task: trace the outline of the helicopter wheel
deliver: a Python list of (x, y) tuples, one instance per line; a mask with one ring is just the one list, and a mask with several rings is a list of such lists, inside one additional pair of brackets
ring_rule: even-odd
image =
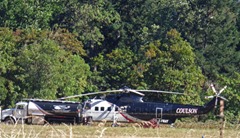
[(91, 126), (93, 123), (92, 117), (87, 117), (87, 125)]

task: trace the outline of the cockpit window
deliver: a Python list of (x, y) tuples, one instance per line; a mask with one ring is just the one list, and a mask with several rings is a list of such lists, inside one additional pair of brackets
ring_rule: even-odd
[(91, 104), (87, 102), (86, 104), (85, 102), (85, 106), (84, 109), (91, 109)]
[(24, 109), (25, 105), (19, 105), (18, 104), (17, 109)]
[(80, 110), (82, 109), (82, 105), (80, 103), (77, 107), (77, 109), (81, 109)]

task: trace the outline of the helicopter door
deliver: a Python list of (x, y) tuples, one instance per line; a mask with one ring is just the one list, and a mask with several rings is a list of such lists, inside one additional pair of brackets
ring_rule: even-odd
[(157, 106), (156, 111), (156, 118), (158, 122), (161, 122), (163, 110), (163, 108), (158, 108)]

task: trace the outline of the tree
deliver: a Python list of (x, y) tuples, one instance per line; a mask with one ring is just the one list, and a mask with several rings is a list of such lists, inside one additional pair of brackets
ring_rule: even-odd
[[(18, 36), (21, 36), (20, 43), (20, 51), (18, 57), (17, 63), (19, 66), (19, 72), (18, 79), (20, 80), (22, 91), (26, 92), (28, 97), (39, 98), (53, 99), (64, 96), (69, 95), (78, 94), (84, 91), (88, 85), (87, 80), (90, 74), (89, 67), (84, 61), (83, 58), (76, 54), (77, 49), (78, 45), (76, 44), (79, 42), (80, 53), (77, 52), (79, 54), (84, 53), (83, 49), (81, 49), (81, 44), (79, 41), (75, 41), (75, 37), (68, 37), (68, 40), (64, 39), (60, 41), (59, 38), (65, 38), (65, 36), (72, 36), (63, 32), (58, 32), (36, 31), (34, 30), (24, 31)], [(50, 39), (45, 39), (47, 37)], [(73, 51), (70, 49), (75, 49)]]
[(102, 85), (100, 84), (99, 88), (106, 89), (118, 89), (121, 87), (125, 86), (125, 85), (130, 87), (133, 85), (130, 80), (132, 75), (135, 74), (133, 69), (134, 57), (134, 53), (130, 50), (127, 48), (117, 48), (110, 53), (105, 55), (106, 56), (99, 54), (99, 56), (95, 58), (94, 57), (94, 62), (95, 70), (93, 71), (101, 73), (99, 75), (104, 78), (105, 82), (104, 86), (100, 86)]
[(77, 94), (79, 94), (94, 87), (93, 85), (88, 83), (91, 73), (89, 66), (88, 66), (80, 55), (84, 55), (85, 53), (81, 42), (76, 40), (76, 37), (65, 31), (59, 31), (53, 32), (44, 30), (42, 31), (33, 29), (12, 31), (7, 28), (1, 28), (0, 35), (1, 40), (0, 45), (1, 62), (0, 67), (0, 85), (1, 105), (8, 106), (12, 106), (15, 102), (24, 98), (34, 98), (55, 99), (59, 97)]
[(18, 86), (15, 82), (14, 73), (17, 69), (16, 65), (15, 64), (16, 57), (15, 56), (17, 52), (16, 44), (17, 40), (14, 36), (13, 32), (7, 28), (0, 28), (0, 72), (0, 103), (5, 106), (8, 105), (13, 105), (16, 97), (16, 91), (17, 91), (19, 87)]
[(65, 57), (61, 57), (61, 64), (59, 72), (59, 77), (57, 81), (58, 91), (56, 96), (58, 97), (69, 96), (79, 94), (83, 93), (81, 92), (90, 91), (88, 90), (94, 87), (91, 83), (90, 85), (89, 78), (91, 75), (90, 68), (88, 64), (86, 64), (84, 60), (78, 55), (65, 55)]
[(57, 45), (50, 41), (43, 41), (42, 43), (38, 44), (33, 44), (26, 46), (22, 48), (20, 53), (19, 54), (18, 61), (20, 68), (20, 72), (18, 72), (22, 75), (18, 78), (22, 80), (22, 89), (27, 92), (29, 98), (39, 98), (52, 99), (56, 98), (57, 90), (57, 77), (60, 75), (58, 70), (61, 65), (59, 61), (60, 57), (64, 53), (60, 53), (63, 52), (58, 47)]
[[(192, 17), (187, 20), (182, 20), (181, 23), (187, 26), (181, 26), (182, 29), (178, 29), (183, 35), (191, 44), (194, 48), (197, 56), (197, 61), (198, 65), (202, 68), (203, 72), (208, 78), (210, 80), (216, 80), (218, 74), (224, 74), (230, 76), (238, 70), (238, 64), (240, 60), (238, 54), (240, 53), (236, 51), (236, 46), (239, 42), (239, 33), (237, 30), (236, 21), (237, 17), (236, 8), (232, 5), (237, 5), (235, 1), (230, 0), (230, 1), (225, 0), (221, 1), (215, 0), (205, 1), (199, 0), (195, 0), (188, 3), (189, 8), (187, 13), (185, 13), (185, 17)], [(193, 16), (187, 16), (191, 14)]]
[(226, 90), (222, 93), (222, 97), (223, 96), (229, 101), (225, 101), (225, 107), (224, 112), (226, 120), (230, 122), (235, 124), (239, 123), (240, 117), (240, 107), (238, 106), (240, 99), (239, 91), (240, 85), (236, 85), (239, 84), (240, 84), (240, 73), (235, 71), (231, 77), (226, 77), (226, 75), (222, 74), (220, 74), (216, 77), (218, 77), (217, 82), (215, 82), (215, 84), (218, 90), (222, 89), (222, 87), (227, 86)]
[(165, 40), (161, 44), (159, 41), (155, 41), (141, 48), (141, 52), (142, 53), (138, 54), (143, 56), (141, 62), (145, 66), (145, 70), (143, 71), (143, 75), (145, 80), (148, 87), (153, 89), (184, 92), (187, 96), (180, 97), (172, 96), (171, 101), (179, 102), (184, 103), (193, 103), (191, 104), (201, 103), (201, 88), (204, 83), (204, 77), (195, 62), (195, 55), (189, 43), (185, 41), (181, 38), (179, 33), (175, 29), (168, 31), (167, 36)]
[(54, 40), (60, 47), (62, 49), (73, 54), (74, 55), (78, 55), (84, 57), (88, 56), (87, 55), (85, 50), (84, 47), (83, 43), (77, 39), (78, 36), (74, 34), (69, 32), (68, 30), (64, 29), (57, 29), (53, 31), (49, 31), (45, 30), (41, 32), (44, 36), (45, 33), (46, 37), (49, 37), (49, 39)]
[(45, 29), (50, 27), (50, 22), (52, 18), (53, 15), (58, 8), (55, 6), (59, 3), (56, 1), (48, 1), (50, 2), (35, 0), (28, 1), (20, 0), (5, 0), (1, 2), (0, 3), (0, 26), (4, 26), (16, 29), (17, 28), (30, 28), (28, 27)]
[(110, 53), (105, 56), (100, 54), (95, 60), (95, 71), (100, 72), (100, 76), (102, 76), (106, 82), (106, 88), (111, 88), (111, 89), (126, 85), (130, 87), (150, 89), (166, 90), (173, 91), (181, 91), (190, 96), (179, 97), (173, 96), (163, 96), (163, 98), (176, 102), (187, 103), (201, 103), (201, 88), (204, 83), (204, 77), (195, 62), (195, 55), (189, 43), (188, 43), (182, 39), (177, 31), (173, 29), (167, 33), (167, 37), (161, 44), (160, 41), (155, 41), (147, 45), (141, 47), (139, 53), (135, 54), (128, 48), (115, 49)]
[(114, 34), (115, 30), (113, 26), (116, 22), (116, 24), (120, 21), (120, 17), (111, 4), (111, 2), (103, 0), (95, 1), (85, 1), (81, 2), (74, 0), (69, 0), (68, 2), (64, 2), (65, 4), (63, 7), (61, 14), (58, 15), (60, 16), (54, 16), (54, 19), (58, 26), (62, 28), (66, 28), (71, 32), (78, 34), (79, 40), (82, 41), (87, 51), (88, 55), (90, 58), (96, 56), (104, 50), (107, 50), (106, 45), (107, 47), (107, 43), (103, 46), (102, 44), (105, 38), (105, 36), (112, 34), (110, 37), (116, 37), (112, 35), (116, 35), (118, 34)]

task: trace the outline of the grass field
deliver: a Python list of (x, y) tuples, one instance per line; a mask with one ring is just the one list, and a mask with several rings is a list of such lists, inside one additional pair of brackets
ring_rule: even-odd
[[(99, 123), (92, 126), (85, 126), (77, 125), (75, 126), (63, 124), (61, 125), (8, 125), (0, 124), (0, 138), (102, 138), (145, 138), (149, 137), (168, 138), (218, 138), (220, 137), (219, 124), (217, 123), (177, 123), (174, 128), (167, 125), (162, 125), (158, 128), (144, 128), (140, 127), (135, 124), (131, 124), (127, 126), (123, 127), (109, 127), (101, 123)], [(236, 125), (232, 126), (228, 125), (224, 130), (224, 138), (240, 138), (240, 126)]]

